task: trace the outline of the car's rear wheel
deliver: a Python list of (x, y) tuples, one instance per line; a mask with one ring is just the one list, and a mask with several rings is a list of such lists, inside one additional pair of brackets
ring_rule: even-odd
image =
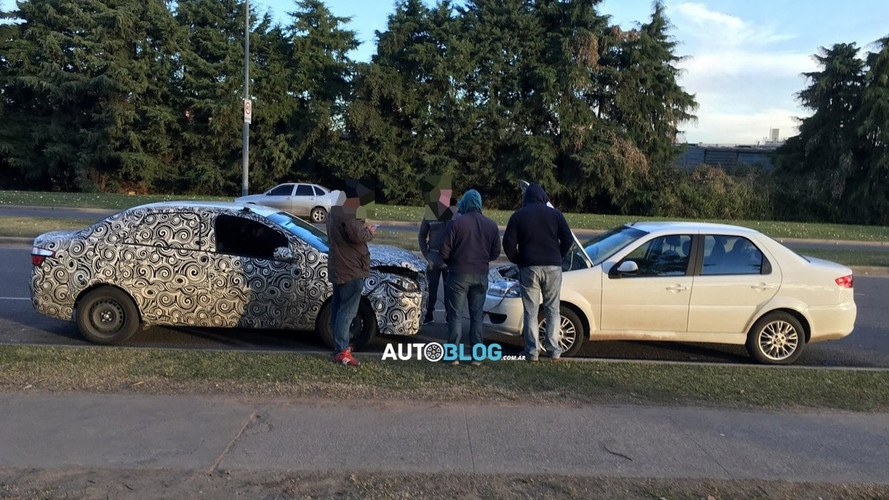
[(87, 340), (99, 344), (109, 345), (122, 343), (131, 337), (138, 329), (140, 322), (138, 310), (132, 299), (120, 289), (106, 286), (91, 291), (84, 295), (78, 302), (76, 310), (76, 322), (80, 331)]
[[(586, 334), (584, 326), (577, 314), (568, 307), (560, 305), (560, 346), (563, 351), (561, 355), (566, 357), (575, 356), (581, 349), (586, 339)], [(538, 330), (540, 345), (545, 348), (545, 338), (546, 334), (545, 325), (545, 317), (541, 316)]]
[(310, 218), (312, 222), (317, 223), (325, 223), (327, 215), (327, 210), (322, 207), (316, 207), (311, 210), (310, 214)]
[(746, 345), (749, 354), (760, 363), (769, 364), (790, 364), (796, 361), (801, 354), (805, 345), (805, 330), (797, 318), (787, 312), (772, 312), (759, 319), (754, 325), (748, 334), (748, 339)]
[[(359, 351), (365, 349), (372, 341), (378, 332), (376, 316), (371, 306), (365, 300), (361, 300), (356, 316), (350, 326), (350, 342), (354, 350)], [(331, 303), (329, 302), (322, 307), (316, 322), (316, 329), (322, 340), (329, 348), (334, 349), (334, 341), (331, 318), (330, 319)]]

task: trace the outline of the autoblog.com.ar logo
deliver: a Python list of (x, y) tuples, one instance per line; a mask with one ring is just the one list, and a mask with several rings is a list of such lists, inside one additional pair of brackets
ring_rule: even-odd
[(431, 342), (433, 343), (411, 343), (387, 344), (382, 355), (382, 360), (424, 360), (432, 362), (469, 361), (499, 361), (503, 356), (500, 344), (494, 343), (488, 345), (480, 344), (469, 345)]

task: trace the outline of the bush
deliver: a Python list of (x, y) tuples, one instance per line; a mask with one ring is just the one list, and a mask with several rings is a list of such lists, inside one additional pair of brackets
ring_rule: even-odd
[(733, 176), (718, 168), (700, 164), (689, 175), (673, 167), (665, 172), (653, 211), (653, 215), (669, 217), (736, 220), (741, 219), (769, 219), (771, 214), (771, 199), (770, 190), (764, 180), (763, 175), (760, 170), (750, 170), (739, 176)]

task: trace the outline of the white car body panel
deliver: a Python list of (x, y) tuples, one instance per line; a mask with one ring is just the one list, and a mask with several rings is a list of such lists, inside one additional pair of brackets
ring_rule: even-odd
[[(758, 319), (770, 312), (778, 310), (792, 311), (800, 317), (807, 332), (809, 343), (842, 338), (851, 333), (857, 313), (853, 289), (839, 286), (835, 279), (853, 274), (848, 267), (826, 261), (801, 257), (774, 240), (754, 230), (737, 226), (687, 222), (645, 222), (631, 226), (649, 233), (620, 250), (605, 261), (590, 268), (563, 272), (561, 303), (575, 308), (587, 326), (590, 340), (654, 340), (744, 345), (749, 331)], [(607, 272), (634, 249), (654, 238), (669, 234), (715, 235), (747, 238), (761, 251), (771, 266), (771, 272), (764, 274), (708, 275), (611, 278)], [(501, 297), (488, 294), (484, 308), (486, 330), (515, 337), (521, 335), (523, 308), (519, 297)]]

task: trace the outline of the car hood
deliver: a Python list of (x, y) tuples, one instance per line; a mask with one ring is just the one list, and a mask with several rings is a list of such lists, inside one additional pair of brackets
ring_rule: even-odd
[(418, 273), (422, 272), (426, 269), (427, 265), (425, 260), (409, 251), (404, 249), (386, 245), (370, 244), (369, 246), (371, 260), (370, 264), (372, 268), (385, 267), (402, 267)]

